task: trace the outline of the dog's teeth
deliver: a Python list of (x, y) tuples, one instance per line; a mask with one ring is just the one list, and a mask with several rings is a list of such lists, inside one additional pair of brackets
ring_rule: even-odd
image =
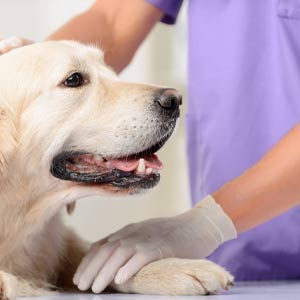
[(146, 174), (149, 175), (152, 173), (153, 169), (151, 168), (147, 168), (146, 170)]
[(94, 154), (94, 159), (98, 161), (102, 161), (103, 160), (102, 156), (101, 156), (97, 154), (95, 156)]
[(141, 158), (139, 161), (139, 164), (137, 168), (137, 173), (139, 173), (144, 174), (146, 169), (145, 164), (145, 160)]

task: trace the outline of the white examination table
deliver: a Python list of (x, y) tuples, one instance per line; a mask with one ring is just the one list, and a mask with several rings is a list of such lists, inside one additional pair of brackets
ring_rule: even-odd
[(174, 300), (191, 300), (195, 299), (200, 300), (257, 300), (300, 300), (300, 280), (298, 281), (285, 281), (263, 282), (258, 282), (236, 283), (235, 286), (228, 291), (219, 295), (188, 297), (190, 296), (159, 296), (145, 295), (123, 294), (102, 294), (98, 295), (88, 294), (61, 294), (45, 297), (20, 298), (20, 300), (27, 300), (31, 299), (38, 300)]

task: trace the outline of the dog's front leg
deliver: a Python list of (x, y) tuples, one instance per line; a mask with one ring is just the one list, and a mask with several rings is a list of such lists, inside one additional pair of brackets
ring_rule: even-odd
[[(184, 259), (170, 258), (153, 262), (147, 265), (143, 268), (133, 277), (123, 284), (118, 285), (113, 282), (109, 285), (108, 289), (115, 291), (128, 293), (151, 294), (174, 295), (199, 295), (212, 294), (216, 293), (222, 289), (228, 289), (232, 284), (233, 278), (226, 270), (210, 261), (204, 260), (190, 260)], [(72, 278), (80, 262), (87, 252), (89, 244), (82, 241), (74, 233), (70, 232), (67, 239), (67, 246), (64, 260), (62, 263), (62, 272), (60, 273), (58, 287), (64, 289), (77, 289), (72, 282)]]
[(0, 300), (15, 300), (19, 296), (37, 296), (46, 295), (52, 293), (49, 288), (49, 284), (40, 282), (31, 281), (23, 278), (17, 277), (9, 273), (0, 270)]
[(0, 272), (0, 300), (15, 300), (18, 294), (18, 280), (15, 276), (5, 272), (1, 271)]
[(150, 263), (143, 268), (134, 276), (126, 282), (124, 284), (118, 285), (113, 282), (111, 283), (111, 287), (116, 291), (128, 293), (151, 294), (174, 295), (199, 295), (214, 294), (223, 289), (227, 290), (233, 283), (233, 277), (225, 270), (223, 268), (212, 262), (207, 260), (193, 260), (173, 258), (167, 258)]

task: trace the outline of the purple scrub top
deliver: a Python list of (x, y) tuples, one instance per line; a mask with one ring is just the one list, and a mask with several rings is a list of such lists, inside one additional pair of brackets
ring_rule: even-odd
[[(189, 64), (187, 130), (189, 169), (193, 205), (206, 195), (214, 191), (226, 182), (240, 174), (255, 163), (296, 124), (300, 116), (300, 0), (190, 0), (188, 12), (189, 32)], [(300, 279), (300, 208), (298, 207), (266, 223), (240, 235), (237, 239), (226, 243), (217, 249), (209, 258), (227, 268), (239, 280), (261, 280)], [(174, 23), (182, 2), (181, 0), (146, 0), (150, 3), (162, 10), (165, 14), (162, 21), (170, 24)]]

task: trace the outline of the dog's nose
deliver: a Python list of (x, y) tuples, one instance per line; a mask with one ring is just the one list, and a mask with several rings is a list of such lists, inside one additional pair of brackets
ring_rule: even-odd
[(182, 103), (182, 96), (177, 90), (168, 88), (169, 89), (163, 89), (160, 95), (156, 100), (158, 104), (162, 109), (170, 111), (177, 110), (178, 108)]

